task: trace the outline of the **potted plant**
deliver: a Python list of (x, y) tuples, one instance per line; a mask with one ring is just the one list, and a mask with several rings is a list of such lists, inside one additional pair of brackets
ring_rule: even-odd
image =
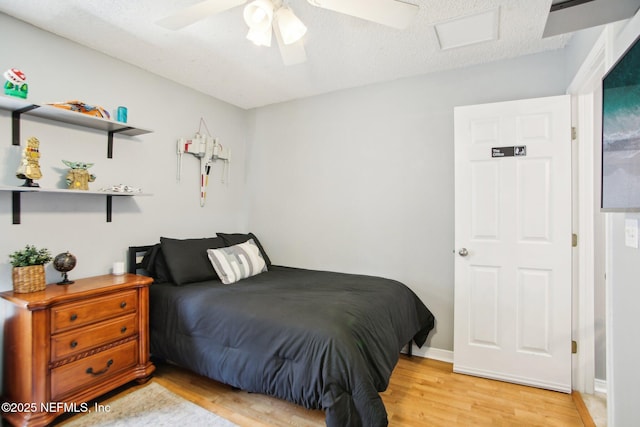
[(10, 261), (13, 267), (12, 274), (14, 292), (21, 293), (37, 292), (45, 289), (46, 285), (44, 265), (52, 260), (52, 256), (48, 249), (38, 249), (32, 245), (26, 245), (24, 249), (18, 250), (9, 255)]

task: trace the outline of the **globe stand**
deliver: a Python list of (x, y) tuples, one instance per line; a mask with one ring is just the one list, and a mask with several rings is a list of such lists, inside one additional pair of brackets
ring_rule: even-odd
[(58, 285), (67, 285), (72, 284), (75, 282), (73, 281), (68, 279), (68, 275), (67, 272), (63, 272), (65, 273), (62, 273), (63, 277), (63, 280), (59, 282), (55, 283)]
[(74, 281), (68, 279), (68, 272), (74, 268), (76, 264), (76, 257), (68, 252), (59, 254), (54, 258), (53, 263), (53, 267), (62, 274), (62, 281), (58, 282), (57, 285), (69, 285), (74, 283)]

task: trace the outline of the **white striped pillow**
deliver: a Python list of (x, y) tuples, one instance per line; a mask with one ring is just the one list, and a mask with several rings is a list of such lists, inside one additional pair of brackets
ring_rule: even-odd
[(233, 246), (207, 250), (208, 257), (220, 279), (225, 284), (231, 284), (248, 277), (256, 275), (267, 270), (266, 264), (258, 248), (253, 239), (247, 241)]

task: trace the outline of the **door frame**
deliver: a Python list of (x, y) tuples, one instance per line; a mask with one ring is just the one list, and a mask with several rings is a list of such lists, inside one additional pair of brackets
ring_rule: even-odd
[(573, 285), (574, 339), (578, 344), (578, 350), (573, 359), (572, 368), (572, 388), (577, 391), (592, 394), (595, 389), (595, 338), (594, 293), (595, 279), (594, 258), (596, 254), (595, 226), (602, 227), (601, 231), (603, 235), (605, 224), (597, 224), (594, 217), (597, 212), (595, 205), (598, 192), (595, 179), (599, 170), (595, 165), (600, 137), (597, 133), (594, 121), (596, 108), (594, 92), (598, 89), (608, 61), (607, 54), (611, 51), (607, 47), (612, 38), (611, 29), (608, 25), (601, 34), (579, 69), (567, 90), (572, 97), (572, 111), (577, 137), (573, 144), (575, 167), (573, 190), (574, 204), (573, 221), (578, 238), (578, 244), (576, 248)]

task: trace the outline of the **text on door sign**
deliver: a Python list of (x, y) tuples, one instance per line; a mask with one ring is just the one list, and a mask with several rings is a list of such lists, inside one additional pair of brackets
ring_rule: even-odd
[(491, 150), (491, 157), (505, 157), (522, 156), (526, 156), (526, 146), (511, 146), (509, 147), (493, 147)]

